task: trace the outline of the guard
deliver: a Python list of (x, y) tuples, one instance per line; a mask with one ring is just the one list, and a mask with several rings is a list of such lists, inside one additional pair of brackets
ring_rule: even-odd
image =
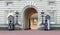
[(14, 25), (15, 24), (11, 23), (11, 20), (8, 26), (9, 31), (10, 30), (14, 30)]

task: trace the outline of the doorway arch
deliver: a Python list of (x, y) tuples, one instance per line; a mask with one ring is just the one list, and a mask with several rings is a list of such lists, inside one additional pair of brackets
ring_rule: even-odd
[(38, 23), (38, 13), (36, 9), (32, 8), (29, 8), (25, 9), (24, 13), (24, 17), (25, 21), (24, 19), (25, 23), (25, 29), (38, 29), (37, 25)]

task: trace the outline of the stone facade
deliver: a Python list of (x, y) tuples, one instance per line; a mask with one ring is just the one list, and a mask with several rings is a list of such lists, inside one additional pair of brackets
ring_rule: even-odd
[(17, 0), (17, 1), (15, 0), (11, 1), (13, 0), (9, 1), (8, 1), (2, 0), (4, 1), (0, 1), (0, 27), (8, 27), (8, 16), (11, 15), (15, 17), (15, 12), (18, 11), (19, 13), (18, 17), (19, 15), (18, 19), (18, 23), (22, 26), (18, 26), (20, 27), (18, 28), (25, 29), (25, 25), (24, 27), (25, 23), (24, 16), (25, 9), (29, 8), (33, 8), (37, 10), (38, 16), (38, 26), (37, 24), (38, 28), (41, 28), (40, 23), (41, 25), (42, 18), (41, 20), (41, 15), (42, 9), (45, 13), (45, 15), (48, 14), (52, 16), (51, 14), (52, 12), (54, 16), (53, 20), (55, 20), (51, 22), (51, 27), (60, 27), (60, 7), (59, 9), (60, 5), (60, 1), (58, 0)]

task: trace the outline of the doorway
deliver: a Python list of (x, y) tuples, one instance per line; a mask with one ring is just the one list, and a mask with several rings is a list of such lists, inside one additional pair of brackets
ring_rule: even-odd
[(32, 8), (27, 8), (24, 12), (25, 24), (25, 28), (28, 29), (38, 29), (37, 25), (38, 23), (38, 11), (37, 13), (36, 9)]

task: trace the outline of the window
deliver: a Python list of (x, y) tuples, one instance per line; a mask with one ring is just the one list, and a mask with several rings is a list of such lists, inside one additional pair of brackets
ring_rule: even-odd
[(50, 21), (53, 22), (54, 22), (54, 12), (51, 12), (50, 15)]
[(50, 6), (55, 6), (55, 1), (49, 1), (48, 4)]
[(7, 6), (11, 6), (13, 2), (7, 2), (6, 4)]
[(55, 20), (55, 10), (48, 10), (48, 11), (50, 15), (50, 22), (54, 22)]

